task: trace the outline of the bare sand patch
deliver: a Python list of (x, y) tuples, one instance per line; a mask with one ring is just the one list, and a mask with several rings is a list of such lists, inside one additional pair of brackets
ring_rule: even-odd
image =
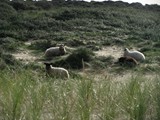
[(97, 56), (107, 56), (105, 57), (110, 56), (111, 56), (115, 58), (116, 59), (122, 56), (123, 54), (123, 48), (118, 46), (110, 46), (106, 47), (103, 47), (102, 50), (100, 50), (95, 52)]
[[(31, 50), (23, 48), (19, 48), (19, 51), (16, 53), (11, 54), (16, 58), (14, 59), (20, 60), (25, 63), (31, 63), (37, 60), (38, 58), (37, 57), (33, 55), (33, 50)], [(28, 41), (24, 42), (24, 45), (29, 46), (32, 44), (32, 41)]]
[(11, 54), (18, 60), (21, 60), (25, 63), (34, 62), (37, 58), (34, 56), (33, 56), (31, 52), (33, 51), (30, 50), (20, 50), (19, 52)]

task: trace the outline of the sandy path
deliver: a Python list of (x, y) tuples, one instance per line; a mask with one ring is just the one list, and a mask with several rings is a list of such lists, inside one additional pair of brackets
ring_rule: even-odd
[[(26, 49), (22, 48), (19, 48), (19, 51), (16, 53), (11, 54), (18, 60), (20, 60), (25, 63), (35, 62), (33, 61), (37, 60), (37, 57), (33, 55), (32, 51), (33, 53), (33, 50)], [(27, 47), (28, 46), (31, 45), (31, 41), (28, 41), (24, 43)]]
[(27, 50), (21, 50), (17, 53), (12, 54), (15, 58), (22, 61), (26, 63), (33, 62), (37, 59), (35, 56), (33, 56), (31, 52), (33, 51)]

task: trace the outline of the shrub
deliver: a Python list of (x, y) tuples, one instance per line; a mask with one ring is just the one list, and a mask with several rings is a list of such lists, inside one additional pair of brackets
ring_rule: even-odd
[(76, 16), (75, 12), (67, 10), (64, 11), (60, 14), (57, 16), (55, 16), (55, 19), (58, 20), (69, 20), (77, 18), (76, 17)]
[(83, 45), (86, 45), (85, 41), (81, 40), (73, 39), (75, 40), (70, 40), (69, 43), (70, 46), (75, 47)]
[(15, 65), (19, 62), (10, 54), (6, 53), (2, 53), (0, 54), (1, 58), (1, 60), (2, 58), (4, 62), (9, 65)]
[(8, 66), (13, 67), (17, 67), (17, 65), (20, 65), (20, 61), (19, 63), (11, 54), (0, 52), (0, 69), (4, 69)]
[(4, 49), (2, 50), (13, 51), (17, 50), (17, 48), (20, 44), (20, 42), (19, 42), (15, 39), (13, 38), (8, 37), (4, 38), (0, 38), (0, 47)]
[(1, 70), (5, 69), (7, 65), (6, 65), (5, 61), (1, 58), (0, 59), (0, 68)]
[(40, 41), (36, 41), (32, 43), (31, 44), (29, 47), (29, 48), (38, 50), (43, 51), (50, 47), (52, 47), (56, 46), (56, 44), (49, 40), (38, 40)]
[(82, 61), (86, 62), (90, 62), (92, 59), (94, 55), (94, 54), (91, 50), (84, 48), (78, 48), (77, 50), (73, 51), (73, 53), (68, 56), (65, 60), (63, 59), (59, 61), (54, 62), (53, 65), (67, 67), (67, 68), (80, 69), (84, 66), (83, 65)]
[(10, 28), (10, 23), (5, 20), (1, 20), (0, 18), (0, 28), (1, 30), (5, 30), (9, 28)]
[(51, 2), (43, 1), (37, 1), (39, 2), (35, 2), (35, 6), (39, 7), (43, 9), (48, 9), (52, 8), (52, 3)]
[(18, 38), (17, 33), (13, 31), (5, 30), (1, 30), (0, 33), (1, 38), (11, 37), (14, 38)]
[(11, 4), (16, 10), (33, 10), (37, 9), (31, 2), (19, 1), (12, 1)]
[(15, 15), (16, 14), (16, 10), (11, 6), (5, 3), (0, 3), (0, 18), (1, 20), (5, 20)]

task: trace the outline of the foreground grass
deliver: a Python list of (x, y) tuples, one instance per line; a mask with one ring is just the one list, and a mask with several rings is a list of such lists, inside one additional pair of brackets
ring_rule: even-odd
[(29, 69), (26, 70), (6, 71), (5, 70), (0, 72), (0, 115), (0, 119), (11, 120), (19, 119), (30, 120), (48, 120), (52, 119), (57, 120), (79, 120), (111, 120), (115, 119), (126, 120), (142, 120), (159, 119), (160, 113), (160, 96), (159, 92), (160, 88), (160, 81), (159, 76), (155, 77), (152, 79), (148, 79), (144, 77), (140, 74), (134, 75), (124, 82), (120, 81), (113, 80), (109, 78), (103, 78), (96, 81), (93, 76), (87, 77), (77, 78), (71, 79), (67, 81), (59, 80), (55, 80), (52, 78), (47, 78), (42, 74), (37, 73)]

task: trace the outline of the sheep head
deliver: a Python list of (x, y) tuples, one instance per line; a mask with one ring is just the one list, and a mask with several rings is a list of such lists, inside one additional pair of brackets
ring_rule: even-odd
[(53, 63), (45, 62), (44, 63), (46, 66), (46, 70), (49, 70), (51, 68), (51, 64)]
[(129, 52), (129, 50), (130, 49), (126, 48), (125, 47), (124, 52)]
[(66, 53), (65, 47), (66, 46), (62, 44), (59, 46), (59, 50), (62, 56), (63, 55)]

